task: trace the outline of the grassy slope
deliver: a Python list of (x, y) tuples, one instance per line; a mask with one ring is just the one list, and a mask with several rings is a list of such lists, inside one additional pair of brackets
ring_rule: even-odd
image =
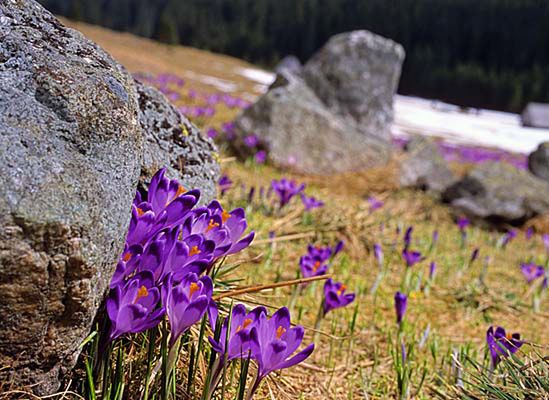
[[(531, 311), (528, 289), (519, 269), (519, 262), (532, 259), (545, 263), (545, 253), (539, 235), (528, 243), (521, 234), (505, 250), (497, 250), (494, 244), (501, 234), (472, 228), (468, 245), (463, 250), (459, 243), (459, 233), (447, 209), (424, 193), (396, 189), (394, 178), (396, 169), (392, 166), (369, 172), (332, 177), (294, 176), (308, 184), (307, 193), (326, 201), (326, 206), (308, 218), (301, 217), (301, 205), (296, 201), (280, 215), (265, 213), (263, 203), (247, 203), (239, 185), (268, 187), (271, 179), (287, 175), (271, 167), (239, 163), (226, 158), (222, 168), (237, 184), (223, 201), (227, 207), (246, 206), (250, 223), (257, 233), (256, 244), (239, 258), (244, 261), (237, 273), (243, 280), (240, 285), (266, 283), (279, 279), (292, 279), (296, 276), (299, 256), (304, 254), (308, 242), (331, 244), (341, 238), (347, 242), (345, 254), (334, 261), (333, 271), (335, 278), (346, 282), (351, 290), (358, 292), (357, 323), (353, 333), (348, 329), (355, 305), (332, 312), (322, 324), (323, 331), (314, 354), (304, 367), (297, 367), (271, 379), (264, 389), (271, 392), (270, 398), (313, 398), (365, 398), (388, 398), (396, 393), (388, 335), (396, 335), (392, 295), (399, 287), (404, 269), (400, 256), (401, 237), (394, 251), (395, 227), (414, 226), (414, 248), (426, 252), (433, 229), (438, 229), (441, 240), (427, 260), (412, 268), (426, 276), (429, 261), (435, 260), (440, 268), (429, 296), (417, 291), (412, 293), (408, 306), (406, 342), (411, 343), (419, 338), (427, 325), (431, 327), (428, 345), (417, 352), (414, 362), (418, 367), (426, 363), (428, 375), (420, 397), (431, 397), (436, 390), (450, 391), (436, 380), (437, 373), (447, 380), (450, 369), (449, 353), (455, 347), (469, 343), (480, 358), (484, 351), (484, 335), (489, 324), (502, 325), (512, 331), (520, 331), (527, 340), (546, 346), (541, 351), (547, 353), (548, 300), (543, 303), (541, 313), (535, 314)], [(185, 47), (171, 47), (136, 37), (78, 23), (76, 28), (105, 48), (132, 72), (169, 72), (185, 77), (191, 71), (236, 82), (240, 93), (256, 94), (255, 84), (231, 71), (236, 67), (250, 67), (246, 62)], [(321, 297), (321, 284), (309, 286), (293, 308), (293, 315), (308, 328), (312, 328)], [(368, 293), (377, 275), (377, 267), (370, 249), (375, 242), (384, 244), (387, 272), (375, 297)], [(274, 306), (288, 305), (292, 289), (280, 289), (240, 299), (252, 304), (257, 302)], [(460, 275), (457, 271), (474, 247), (480, 247), (481, 259)], [(385, 207), (370, 215), (365, 199), (369, 194), (385, 200)], [(485, 256), (491, 256), (484, 289), (476, 284)], [(213, 93), (216, 89), (188, 77), (185, 87)], [(215, 126), (234, 117), (234, 111), (222, 110), (208, 125)], [(273, 247), (266, 239), (272, 229), (281, 240)], [(284, 241), (284, 236), (301, 232), (301, 238)], [(525, 346), (521, 357), (526, 358), (531, 347)], [(307, 333), (305, 342), (312, 340), (312, 333)], [(432, 357), (430, 346), (438, 356)]]

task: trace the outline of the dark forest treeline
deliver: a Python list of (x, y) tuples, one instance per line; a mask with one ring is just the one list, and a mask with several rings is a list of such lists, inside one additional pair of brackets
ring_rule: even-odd
[(549, 0), (40, 0), (50, 11), (72, 18), (172, 43), (180, 43), (232, 55), (269, 66), (286, 54), (294, 54), (304, 61), (334, 33), (364, 28), (393, 39), (402, 44), (407, 51), (399, 92), (441, 99), (464, 105), (518, 111), (529, 101), (549, 101)]

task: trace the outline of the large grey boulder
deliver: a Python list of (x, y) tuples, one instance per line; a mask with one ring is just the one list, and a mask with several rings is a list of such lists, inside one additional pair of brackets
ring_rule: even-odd
[(542, 128), (546, 129), (549, 128), (549, 104), (543, 103), (538, 103), (532, 102), (527, 104), (521, 115), (522, 124), (527, 127)]
[(280, 74), (284, 72), (288, 72), (295, 75), (300, 76), (302, 73), (303, 67), (300, 61), (296, 56), (292, 55), (285, 56), (275, 67), (274, 70), (275, 73)]
[(529, 155), (528, 160), (528, 167), (531, 172), (536, 176), (549, 182), (549, 142), (545, 142), (540, 144), (536, 150)]
[(330, 112), (303, 80), (288, 72), (282, 72), (265, 95), (240, 115), (235, 122), (235, 130), (241, 134), (235, 145), (237, 151), (246, 152), (246, 146), (240, 141), (244, 135), (252, 133), (258, 136), (261, 147), (268, 148), (269, 157), (274, 163), (303, 172), (321, 174), (357, 170), (386, 163), (390, 156), (390, 146), (383, 140), (374, 136), (367, 136), (362, 134), (340, 117)]
[(305, 64), (303, 72), (304, 79), (322, 102), (334, 113), (343, 118), (359, 132), (367, 136), (376, 136), (388, 141), (390, 140), (390, 125), (393, 119), (393, 98), (397, 88), (405, 53), (403, 47), (399, 44), (365, 30), (336, 34)]
[(159, 168), (166, 167), (167, 171), (166, 175), (172, 179), (178, 179), (187, 190), (197, 188), (201, 190), (200, 204), (204, 204), (214, 198), (216, 194), (216, 185), (220, 171), (216, 157), (217, 149), (211, 140), (201, 135), (200, 131), (169, 102), (164, 95), (154, 88), (136, 82), (139, 101), (139, 121), (145, 136), (144, 154), (141, 172), (141, 183), (147, 183)]
[(103, 50), (76, 31), (66, 28), (53, 16), (32, 0), (0, 0), (0, 294), (0, 383), (9, 383), (10, 387), (29, 386), (37, 395), (50, 394), (58, 389), (61, 381), (76, 363), (81, 342), (89, 333), (94, 318), (104, 296), (127, 232), (132, 201), (139, 181), (146, 183), (159, 167), (167, 166), (170, 177), (181, 179), (186, 187), (201, 189), (203, 203), (214, 197), (218, 171), (215, 147), (156, 90), (135, 83), (130, 75)]
[(549, 183), (537, 178), (526, 171), (517, 169), (505, 163), (490, 162), (478, 166), (460, 181), (449, 187), (443, 194), (444, 199), (459, 211), (473, 217), (485, 219), (494, 222), (519, 223), (536, 215), (549, 213)]
[(22, 385), (29, 384), (37, 394), (51, 393), (58, 388), (61, 375), (76, 363), (79, 345), (88, 334), (97, 308), (102, 300), (124, 240), (130, 217), (130, 209), (139, 175), (143, 148), (141, 131), (139, 126), (137, 97), (132, 77), (106, 53), (79, 33), (65, 27), (53, 16), (32, 0), (0, 1), (0, 331), (0, 381)]
[(415, 137), (410, 140), (405, 147), (406, 153), (400, 163), (400, 172), (399, 177), (400, 185), (404, 187), (411, 187), (429, 191), (436, 193), (440, 193), (455, 182), (455, 177), (442, 156), (436, 144), (432, 139), (425, 137)]

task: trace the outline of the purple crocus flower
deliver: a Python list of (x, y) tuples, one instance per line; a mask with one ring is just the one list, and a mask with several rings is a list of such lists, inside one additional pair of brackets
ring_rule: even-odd
[(472, 264), (478, 257), (479, 253), (479, 249), (477, 248), (475, 248), (472, 253), (470, 259), (470, 264)]
[(502, 357), (506, 357), (516, 352), (521, 347), (523, 343), (520, 339), (520, 333), (507, 334), (504, 328), (499, 326), (495, 329), (491, 325), (487, 331), (486, 338), (491, 357), (491, 366), (494, 370)]
[(279, 198), (280, 209), (281, 208), (288, 204), (292, 198), (300, 193), (304, 190), (305, 187), (304, 183), (298, 186), (295, 181), (283, 178), (278, 181), (276, 180), (272, 180), (271, 186), (276, 194)]
[(438, 230), (434, 230), (432, 235), (432, 239), (431, 246), (435, 246), (438, 241), (439, 237), (439, 233)]
[(192, 234), (190, 235), (182, 235), (182, 226), (178, 226), (166, 232), (161, 234), (154, 240), (148, 243), (140, 259), (139, 265), (137, 269), (139, 271), (147, 270), (152, 272), (157, 283), (161, 282), (168, 274), (172, 274), (174, 283), (181, 281), (182, 278), (189, 273), (201, 274), (213, 263), (215, 244), (212, 240), (206, 240), (203, 235)]
[(218, 135), (218, 131), (214, 128), (209, 128), (207, 131), (207, 137), (213, 139), (217, 137)]
[(187, 236), (193, 234), (202, 234), (206, 240), (210, 240), (215, 243), (214, 260), (220, 257), (236, 253), (249, 246), (255, 235), (253, 231), (246, 236), (242, 237), (247, 227), (245, 212), (241, 207), (228, 212), (222, 208), (218, 201), (214, 200), (206, 207), (202, 207), (195, 209), (191, 215), (184, 221), (182, 232), (183, 236)]
[(301, 257), (299, 262), (302, 275), (304, 277), (320, 276), (326, 273), (329, 267), (328, 261), (342, 250), (343, 246), (343, 241), (339, 241), (333, 249), (329, 246), (326, 247), (316, 246), (309, 244), (307, 248), (308, 252), (306, 255)]
[(413, 251), (405, 249), (402, 252), (402, 256), (405, 261), (407, 267), (411, 267), (415, 264), (423, 260), (422, 254), (421, 253), (417, 251)]
[(314, 246), (310, 244), (307, 247), (308, 255), (312, 257), (318, 257), (322, 262), (326, 261), (330, 259), (330, 257), (335, 257), (343, 249), (344, 245), (344, 241), (340, 241), (334, 246), (333, 250), (330, 246), (323, 247), (319, 246)]
[(549, 234), (543, 234), (542, 238), (546, 251), (549, 252)]
[(265, 150), (259, 150), (255, 155), (254, 157), (256, 164), (263, 164), (265, 163), (267, 158), (267, 154)]
[(120, 284), (126, 282), (126, 278), (130, 276), (136, 269), (139, 264), (143, 248), (141, 245), (135, 245), (129, 246), (126, 244), (123, 252), (118, 262), (114, 273), (111, 279), (110, 286), (111, 289)]
[(314, 209), (319, 208), (324, 206), (323, 202), (311, 196), (312, 197), (307, 197), (306, 195), (302, 193), (301, 195), (301, 199), (304, 206), (307, 211), (310, 211)]
[(396, 315), (398, 325), (399, 324), (401, 324), (407, 309), (407, 296), (401, 292), (397, 291), (395, 294), (394, 298)]
[(323, 304), (323, 312), (325, 316), (329, 311), (339, 308), (344, 307), (354, 301), (355, 297), (355, 293), (345, 293), (346, 289), (346, 286), (340, 282), (333, 282), (331, 278), (325, 282), (324, 289), (324, 294), (325, 296)]
[(383, 250), (380, 244), (376, 243), (374, 245), (374, 255), (377, 262), (380, 268), (383, 267), (383, 261), (384, 257)]
[(223, 196), (227, 190), (229, 190), (232, 186), (233, 182), (228, 176), (224, 174), (219, 180), (218, 183), (219, 188), (221, 192), (221, 196)]
[(249, 135), (244, 138), (244, 144), (249, 148), (254, 148), (258, 145), (259, 141), (259, 138), (254, 134), (250, 135)]
[(436, 272), (436, 267), (437, 267), (435, 262), (434, 261), (430, 263), (429, 274), (429, 279), (432, 280), (434, 279)]
[(337, 255), (344, 247), (344, 241), (342, 240), (340, 240), (335, 246), (333, 250), (333, 256)]
[(517, 235), (517, 230), (515, 229), (511, 229), (503, 236), (502, 245), (502, 247), (506, 247)]
[(303, 278), (307, 278), (315, 276), (320, 276), (326, 274), (329, 267), (329, 265), (320, 260), (318, 257), (313, 257), (306, 255), (301, 257), (299, 262), (301, 273)]
[(470, 220), (468, 218), (464, 217), (459, 217), (457, 221), (457, 225), (459, 229), (459, 230), (463, 232), (470, 224)]
[(210, 305), (213, 292), (213, 284), (210, 277), (206, 275), (200, 278), (194, 273), (189, 273), (182, 279), (180, 283), (174, 286), (170, 275), (163, 287), (163, 296), (171, 331), (169, 347), (172, 347), (182, 333), (201, 320)]
[[(231, 310), (230, 327), (228, 328), (229, 318), (226, 318), (221, 329), (218, 342), (209, 336), (209, 341), (214, 351), (221, 355), (226, 353), (227, 361), (237, 358), (246, 357), (249, 350), (251, 350), (250, 341), (250, 331), (256, 324), (261, 314), (266, 315), (268, 311), (263, 307), (257, 307), (248, 313), (244, 305), (238, 304)], [(226, 350), (225, 346), (226, 342), (228, 345)]]
[(409, 247), (411, 243), (411, 238), (413, 230), (413, 227), (408, 227), (406, 231), (405, 230), (404, 241), (404, 250), (407, 250)]
[(302, 342), (304, 335), (304, 330), (302, 326), (291, 327), (290, 314), (287, 308), (283, 307), (273, 314), (269, 320), (265, 314), (260, 315), (256, 325), (251, 330), (250, 335), (252, 350), (252, 355), (258, 364), (258, 372), (257, 377), (250, 390), (251, 396), (257, 389), (262, 379), (273, 371), (291, 367), (303, 361), (310, 356), (314, 349), (314, 344), (312, 343), (298, 353), (293, 355)]
[(531, 240), (534, 234), (534, 231), (532, 227), (530, 227), (526, 230), (525, 235), (526, 240)]
[(522, 263), (521, 266), (521, 270), (524, 276), (528, 283), (531, 283), (538, 278), (542, 277), (545, 275), (545, 271), (543, 266), (537, 265), (533, 263)]
[(197, 190), (188, 191), (176, 180), (171, 180), (164, 177), (165, 169), (161, 169), (152, 177), (147, 194), (147, 200), (142, 200), (141, 196), (138, 191), (132, 207), (132, 214), (128, 231), (126, 242), (129, 246), (136, 244), (143, 244), (161, 230), (175, 226), (183, 222), (197, 202), (201, 193)]
[(370, 206), (370, 213), (371, 213), (382, 207), (383, 207), (384, 203), (373, 196), (369, 196), (367, 200)]
[(136, 333), (144, 331), (156, 326), (163, 317), (166, 309), (157, 307), (160, 299), (160, 294), (158, 289), (155, 285), (154, 278), (150, 272), (146, 271), (135, 275), (124, 285), (118, 285), (113, 288), (107, 297), (106, 304), (107, 313), (111, 323), (108, 339), (109, 342), (127, 333)]

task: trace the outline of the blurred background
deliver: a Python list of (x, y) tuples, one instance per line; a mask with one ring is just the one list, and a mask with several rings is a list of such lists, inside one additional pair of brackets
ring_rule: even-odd
[(528, 102), (549, 102), (549, 1), (540, 0), (315, 0), (39, 0), (50, 11), (68, 18), (135, 34), (170, 44), (181, 44), (235, 56), (265, 67), (272, 67), (285, 55), (292, 54), (304, 62), (334, 34), (359, 29), (367, 29), (402, 44), (406, 52), (398, 93), (442, 100), (461, 106), (516, 112), (521, 112)]

